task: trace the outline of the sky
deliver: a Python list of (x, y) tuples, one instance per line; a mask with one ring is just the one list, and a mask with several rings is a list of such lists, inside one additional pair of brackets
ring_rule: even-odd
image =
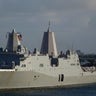
[(51, 24), (50, 27), (50, 31), (53, 31), (55, 34), (58, 51), (63, 50), (61, 51), (65, 51), (68, 49), (81, 50), (82, 52), (89, 53), (96, 53), (96, 0), (0, 0), (0, 46), (1, 46), (5, 47), (6, 45), (7, 38), (6, 37), (7, 32), (11, 32), (14, 27), (16, 31), (21, 33), (23, 36), (23, 43), (28, 49), (32, 50), (35, 48), (40, 49), (43, 35), (44, 32), (47, 31), (49, 19)]

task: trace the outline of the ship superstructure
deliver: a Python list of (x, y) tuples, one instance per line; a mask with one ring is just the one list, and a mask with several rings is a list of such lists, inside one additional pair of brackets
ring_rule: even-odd
[(42, 43), (41, 50), (40, 49), (41, 54), (47, 54), (51, 56), (52, 55), (56, 57), (57, 55), (58, 57), (58, 54), (56, 44), (54, 33), (55, 32), (50, 32), (50, 23), (49, 21), (49, 26), (47, 32), (44, 32)]
[[(21, 88), (31, 88), (54, 87), (74, 85), (91, 83), (95, 83), (96, 81), (96, 70), (95, 66), (90, 66), (85, 67), (80, 65), (80, 60), (76, 51), (71, 50), (67, 50), (66, 54), (65, 55), (62, 51), (60, 54), (58, 54), (56, 44), (54, 33), (55, 32), (50, 32), (48, 28), (47, 32), (45, 32), (43, 38), (40, 52), (37, 52), (35, 48), (34, 52), (28, 52), (26, 48), (21, 44), (22, 35), (14, 30), (10, 33), (9, 34), (7, 46), (5, 51), (1, 50), (0, 53), (0, 89), (4, 89)], [(89, 68), (90, 69), (89, 71), (85, 68)]]

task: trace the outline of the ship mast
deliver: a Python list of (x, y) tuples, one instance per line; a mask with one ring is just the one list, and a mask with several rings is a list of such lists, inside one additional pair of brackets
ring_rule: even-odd
[(50, 19), (49, 22), (47, 32), (50, 32)]
[(50, 29), (50, 20), (49, 23), (48, 27), (47, 32), (44, 32), (42, 43), (40, 53), (43, 54), (48, 54), (50, 57), (51, 55), (56, 57), (57, 55), (58, 57), (56, 43), (54, 33), (55, 32), (51, 32)]
[(20, 33), (19, 35), (19, 33), (15, 31), (15, 30), (14, 28), (10, 34), (9, 32), (7, 45), (6, 49), (10, 52), (17, 52), (18, 48), (18, 46), (21, 46), (21, 41), (22, 37)]

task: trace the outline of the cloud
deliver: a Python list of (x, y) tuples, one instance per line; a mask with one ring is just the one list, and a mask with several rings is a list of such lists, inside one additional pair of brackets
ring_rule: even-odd
[(86, 0), (86, 4), (89, 9), (92, 10), (96, 10), (96, 0)]
[[(80, 49), (86, 49), (86, 46), (92, 49), (90, 46), (94, 46), (92, 44), (93, 40), (89, 41), (90, 35), (91, 37), (91, 38), (95, 36), (95, 28), (96, 22), (95, 18), (96, 14), (96, 0), (0, 0), (0, 29), (1, 33), (0, 34), (2, 35), (6, 34), (7, 31), (11, 31), (13, 25), (14, 26), (15, 26), (17, 30), (18, 31), (22, 32), (23, 30), (24, 41), (26, 46), (27, 45), (29, 47), (34, 46), (39, 47), (41, 42), (40, 41), (42, 39), (43, 31), (46, 31), (48, 26), (48, 22), (50, 19), (51, 23), (51, 30), (55, 32), (57, 39), (56, 38), (58, 44), (56, 45), (61, 46), (59, 49), (64, 49), (64, 48), (67, 44), (72, 45), (73, 42), (77, 42), (76, 43)], [(94, 29), (93, 34), (89, 33)], [(1, 35), (1, 40), (4, 41), (4, 39)], [(94, 47), (95, 49), (96, 47), (96, 46)], [(86, 36), (86, 41), (85, 39)], [(35, 44), (34, 42), (35, 40)], [(62, 46), (63, 44), (64, 46)], [(35, 37), (37, 38), (34, 38)], [(39, 44), (38, 42), (39, 41)], [(65, 45), (64, 44), (65, 42)]]

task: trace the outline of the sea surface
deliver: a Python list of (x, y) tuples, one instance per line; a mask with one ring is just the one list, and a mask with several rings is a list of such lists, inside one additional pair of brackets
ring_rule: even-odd
[(40, 89), (36, 90), (38, 89), (34, 90), (32, 89), (26, 90), (27, 89), (22, 90), (18, 90), (8, 91), (0, 91), (0, 96), (96, 96), (96, 85), (90, 85), (88, 86), (79, 87), (67, 88), (58, 88), (44, 89)]

